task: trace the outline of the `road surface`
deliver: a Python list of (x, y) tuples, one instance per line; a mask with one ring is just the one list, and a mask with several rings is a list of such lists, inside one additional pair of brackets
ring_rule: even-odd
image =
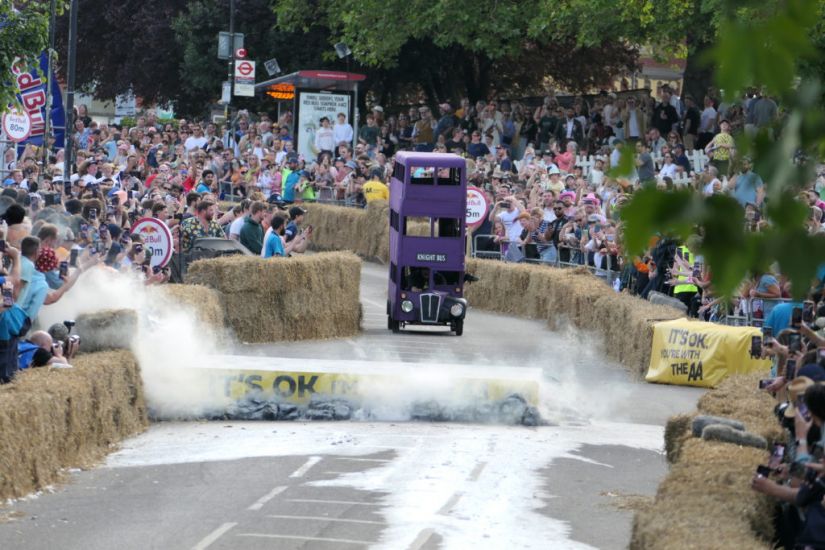
[(543, 368), (543, 411), (551, 425), (538, 428), (451, 424), (380, 422), (303, 423), (235, 422), (158, 423), (142, 435), (127, 441), (97, 469), (69, 474), (66, 484), (0, 509), (0, 548), (31, 549), (301, 549), (385, 548), (394, 550), (451, 548), (621, 549), (628, 545), (634, 502), (652, 494), (667, 469), (662, 450), (664, 421), (672, 414), (693, 409), (700, 390), (639, 383), (601, 353), (597, 337), (570, 329), (552, 333), (541, 323), (470, 310), (463, 336), (415, 332), (392, 335), (385, 329), (385, 268), (367, 264), (362, 269), (363, 335), (345, 340), (264, 345), (238, 345), (235, 353), (295, 358), (336, 358)]

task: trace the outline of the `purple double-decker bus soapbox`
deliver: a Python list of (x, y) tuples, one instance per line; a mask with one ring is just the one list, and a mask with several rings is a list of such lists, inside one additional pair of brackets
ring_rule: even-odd
[(390, 262), (387, 312), (389, 329), (396, 333), (405, 325), (446, 325), (458, 336), (462, 335), (467, 303), (463, 297), (465, 264), (466, 165), (464, 159), (454, 154), (400, 152), (396, 154), (390, 188)]

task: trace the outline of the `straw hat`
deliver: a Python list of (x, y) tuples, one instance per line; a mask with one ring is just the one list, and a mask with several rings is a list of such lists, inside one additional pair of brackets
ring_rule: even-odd
[(784, 416), (787, 418), (794, 418), (796, 414), (796, 409), (795, 405), (799, 397), (803, 395), (807, 389), (816, 383), (812, 379), (805, 376), (800, 376), (791, 381), (788, 385), (789, 401), (789, 406), (785, 409)]

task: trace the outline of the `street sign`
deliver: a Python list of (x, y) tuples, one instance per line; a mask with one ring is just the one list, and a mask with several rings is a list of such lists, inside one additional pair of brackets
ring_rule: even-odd
[(269, 60), (264, 63), (265, 68), (269, 76), (273, 76), (282, 72), (276, 58), (274, 58)]
[(236, 59), (242, 59), (246, 58), (248, 53), (246, 49), (242, 48), (240, 48), (235, 51), (235, 55)]
[(467, 189), (466, 224), (468, 228), (473, 229), (481, 225), (486, 219), (489, 208), (489, 204), (487, 198), (479, 188), (470, 185)]
[(2, 120), (2, 126), (4, 131), (10, 140), (17, 143), (24, 141), (29, 138), (32, 128), (30, 115), (24, 111), (11, 110), (4, 114)]
[(147, 254), (150, 258), (152, 267), (158, 266), (163, 267), (169, 263), (173, 252), (173, 237), (168, 227), (165, 223), (158, 219), (152, 218), (141, 218), (134, 223), (130, 230), (130, 234), (138, 234), (142, 237), (142, 241)]
[(234, 33), (234, 44), (231, 43), (229, 32), (219, 32), (218, 41), (218, 59), (228, 60), (232, 58), (232, 53), (239, 49), (243, 49), (244, 45), (244, 33)]
[(222, 90), (220, 104), (229, 104), (231, 99), (231, 84), (228, 80), (222, 83)]
[(244, 60), (235, 61), (235, 69), (234, 80), (235, 78), (234, 95), (237, 96), (254, 97), (255, 93), (255, 78), (256, 74), (255, 61)]

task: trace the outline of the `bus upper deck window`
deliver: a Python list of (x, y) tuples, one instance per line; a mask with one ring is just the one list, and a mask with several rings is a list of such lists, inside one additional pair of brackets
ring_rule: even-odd
[(435, 172), (433, 168), (429, 167), (413, 167), (411, 174), (410, 183), (416, 185), (434, 185), (435, 181), (434, 176)]
[(453, 218), (437, 218), (437, 232), (434, 230), (434, 236), (441, 237), (451, 237), (453, 238), (461, 236), (460, 231), (460, 220)]
[(439, 170), (438, 176), (438, 180), (437, 185), (442, 186), (456, 186), (460, 185), (460, 169), (456, 168), (444, 168)]

